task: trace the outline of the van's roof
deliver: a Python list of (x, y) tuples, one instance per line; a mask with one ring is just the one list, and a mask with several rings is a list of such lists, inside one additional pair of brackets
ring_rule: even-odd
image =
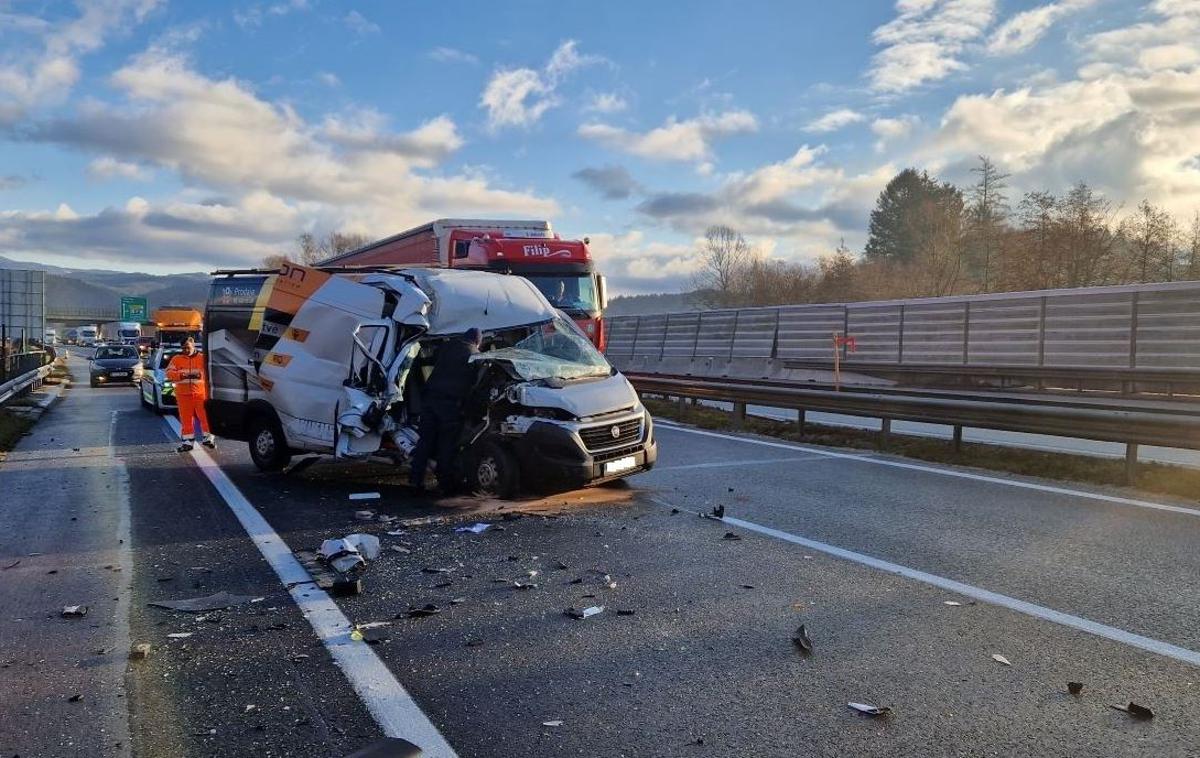
[(460, 334), (473, 327), (486, 331), (492, 331), (548, 321), (558, 313), (538, 289), (523, 277), (480, 271), (426, 268), (404, 269), (403, 274), (413, 277), (433, 302), (429, 315), (430, 335)]

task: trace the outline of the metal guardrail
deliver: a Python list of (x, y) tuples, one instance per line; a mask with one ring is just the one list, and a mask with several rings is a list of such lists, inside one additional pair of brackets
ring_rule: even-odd
[(803, 423), (803, 411), (812, 410), (883, 419), (881, 446), (886, 445), (892, 419), (953, 425), (955, 445), (961, 445), (961, 428), (970, 427), (1122, 443), (1126, 445), (1127, 477), (1134, 479), (1139, 444), (1200, 450), (1200, 404), (1163, 402), (1132, 403), (1121, 399), (1090, 398), (1081, 402), (1070, 397), (976, 394), (866, 388), (837, 391), (794, 384), (645, 374), (626, 374), (639, 392), (682, 398), (733, 402), (735, 424), (744, 419), (747, 404), (801, 410), (799, 420)]
[(1175, 382), (1200, 386), (1200, 281), (892, 301), (767, 307), (608, 318), (608, 355), (613, 362), (638, 371), (651, 371), (655, 362), (669, 364), (690, 361), (733, 363), (748, 360), (771, 360), (785, 367), (829, 368), (834, 360), (833, 333), (855, 337), (857, 351), (841, 348), (842, 369), (875, 374), (952, 374), (958, 376), (1005, 376), (1134, 382)]
[(36, 385), (49, 373), (51, 366), (45, 365), (13, 378), (0, 384), (0, 407), (19, 395), (25, 390)]

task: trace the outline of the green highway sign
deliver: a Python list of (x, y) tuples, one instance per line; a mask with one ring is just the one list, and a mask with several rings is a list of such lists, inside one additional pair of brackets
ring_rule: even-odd
[(120, 321), (141, 322), (148, 320), (148, 310), (146, 298), (136, 297), (122, 297), (120, 303)]

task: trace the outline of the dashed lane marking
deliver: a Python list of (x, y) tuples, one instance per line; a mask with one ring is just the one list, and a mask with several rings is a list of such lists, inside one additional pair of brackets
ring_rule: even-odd
[[(721, 522), (885, 572), (908, 578), (983, 602), (1002, 607), (1027, 615), (1200, 667), (1200, 652), (1195, 651), (1015, 598), (944, 577), (919, 570), (738, 518), (725, 516)], [(679, 507), (666, 500), (655, 496), (650, 499), (661, 506), (675, 508)]]
[[(366, 643), (350, 640), (352, 625), (328, 595), (311, 583), (311, 577), (294, 556), (290, 548), (202, 447), (198, 446), (191, 454), (193, 460), (230, 508), (262, 555), (274, 570), (312, 627), (318, 638), (329, 652), (386, 736), (405, 739), (421, 747), (424, 755), (439, 758), (457, 758), (455, 751), (378, 656)], [(171, 439), (178, 440), (179, 422), (173, 416), (164, 420), (172, 432)]]

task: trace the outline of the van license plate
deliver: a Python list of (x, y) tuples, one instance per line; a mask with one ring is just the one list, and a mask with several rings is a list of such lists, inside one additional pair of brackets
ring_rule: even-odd
[(123, 378), (129, 376), (128, 372), (110, 372), (110, 376), (114, 378)]
[(604, 466), (604, 475), (610, 475), (630, 470), (636, 467), (636, 456), (628, 456), (608, 462)]

